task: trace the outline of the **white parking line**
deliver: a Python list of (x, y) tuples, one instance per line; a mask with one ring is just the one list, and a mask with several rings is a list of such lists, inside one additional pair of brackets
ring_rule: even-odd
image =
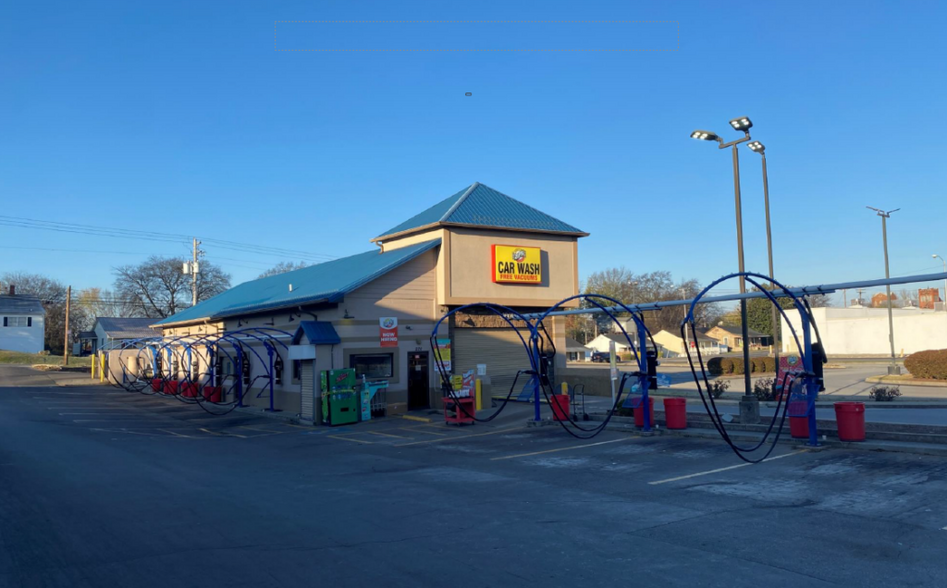
[(565, 451), (596, 446), (637, 439), (637, 437), (629, 437), (631, 436), (622, 438), (588, 444), (579, 445), (575, 445), (527, 453), (505, 456), (491, 458), (491, 461), (504, 460), (550, 453)]
[[(752, 463), (742, 463), (736, 465), (720, 468), (672, 478), (657, 481), (649, 482), (649, 485), (657, 485), (716, 473), (727, 471), (752, 465), (757, 465)], [(762, 462), (767, 462), (791, 456), (802, 454), (807, 452), (807, 449), (767, 458)]]

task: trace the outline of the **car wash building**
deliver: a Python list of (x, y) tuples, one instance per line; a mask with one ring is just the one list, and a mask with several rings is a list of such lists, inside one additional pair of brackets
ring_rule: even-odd
[[(166, 337), (195, 336), (233, 332), (248, 328), (268, 329), (287, 339), (275, 366), (280, 370), (273, 389), (276, 408), (312, 421), (313, 395), (318, 396), (318, 373), (341, 368), (354, 368), (358, 380), (385, 381), (388, 386), (379, 396), (384, 415), (441, 406), (441, 392), (430, 336), (437, 320), (451, 309), (480, 301), (501, 304), (523, 312), (541, 311), (563, 299), (579, 293), (577, 240), (587, 233), (485, 185), (475, 183), (371, 239), (375, 246), (371, 251), (248, 282), (156, 323)], [(454, 376), (474, 371), (493, 393), (507, 393), (518, 369), (529, 369), (529, 360), (516, 332), (492, 314), (456, 313), (443, 323), (435, 339), (445, 369)], [(558, 316), (546, 325), (559, 352), (555, 364), (565, 367), (565, 320)], [(244, 403), (265, 406), (269, 401), (261, 383), (244, 394)], [(206, 364), (198, 369), (216, 370), (217, 383), (234, 376), (232, 366)], [(266, 371), (256, 358), (250, 356), (249, 373)]]

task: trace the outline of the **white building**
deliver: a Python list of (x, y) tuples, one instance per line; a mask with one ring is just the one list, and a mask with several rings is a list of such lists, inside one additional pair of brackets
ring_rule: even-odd
[(122, 342), (160, 336), (162, 332), (158, 329), (153, 329), (150, 325), (154, 323), (156, 319), (146, 318), (98, 317), (90, 334), (94, 333), (94, 340), (92, 353), (99, 349), (117, 348), (122, 346)]
[[(872, 355), (883, 356), (890, 355), (888, 313), (886, 308), (867, 308), (863, 307), (835, 308), (812, 308), (813, 315), (827, 355)], [(893, 309), (895, 351), (897, 355), (906, 355), (922, 350), (947, 348), (947, 312), (921, 309)], [(795, 343), (784, 317), (782, 324), (781, 347), (784, 352), (795, 352)], [(803, 335), (797, 311), (787, 309), (786, 313), (797, 332), (801, 344)]]
[(32, 296), (15, 295), (15, 286), (10, 286), (10, 295), (0, 295), (0, 317), (2, 317), (2, 326), (0, 326), (0, 350), (5, 350), (29, 353), (37, 353), (44, 350), (45, 322), (45, 311), (39, 298)]
[[(602, 352), (610, 352), (610, 342), (615, 341), (615, 348), (618, 353), (629, 353), (632, 349), (625, 335), (621, 333), (603, 333), (596, 337), (585, 346), (592, 350)], [(633, 341), (637, 335), (637, 331), (631, 331), (629, 334)]]

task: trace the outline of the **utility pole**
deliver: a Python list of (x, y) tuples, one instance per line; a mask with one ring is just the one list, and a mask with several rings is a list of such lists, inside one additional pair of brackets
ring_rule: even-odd
[(859, 288), (857, 289), (858, 295), (858, 299), (857, 299), (859, 307), (860, 306), (864, 306), (862, 297), (864, 289), (865, 288)]
[(847, 308), (847, 290), (845, 289), (843, 289), (843, 308)]
[(65, 313), (65, 326), (63, 364), (64, 366), (68, 366), (69, 355), (70, 333), (69, 325), (70, 319), (71, 286), (71, 285), (67, 287), (67, 291)]
[[(896, 356), (893, 329), (893, 315), (891, 291), (890, 284), (886, 284), (886, 302), (888, 311), (889, 333), (889, 339), (891, 355), (891, 364), (888, 369), (888, 373), (894, 375), (900, 374), (900, 369), (896, 362)], [(883, 243), (885, 266), (885, 275), (886, 279), (890, 279), (889, 264), (886, 230), (886, 221), (892, 213), (901, 209), (896, 209), (889, 211), (885, 211), (871, 207), (866, 207), (876, 212), (876, 213), (882, 220)]]
[(190, 266), (190, 270), (192, 277), (192, 306), (196, 306), (198, 302), (198, 287), (197, 283), (199, 268), (198, 257), (204, 253), (197, 248), (202, 243), (194, 237), (193, 242), (193, 247), (192, 262)]
[[(689, 349), (688, 350), (689, 344), (687, 327), (685, 325), (684, 332), (684, 338), (685, 354), (688, 353)], [(686, 299), (686, 290), (682, 287), (680, 290), (682, 299)], [(684, 311), (684, 319), (686, 322), (688, 306), (684, 305), (682, 307)]]

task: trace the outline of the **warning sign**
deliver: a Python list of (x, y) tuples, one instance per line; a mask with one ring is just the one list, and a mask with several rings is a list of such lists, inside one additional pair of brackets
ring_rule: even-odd
[(398, 347), (398, 334), (397, 317), (383, 317), (379, 319), (380, 323), (380, 347)]

